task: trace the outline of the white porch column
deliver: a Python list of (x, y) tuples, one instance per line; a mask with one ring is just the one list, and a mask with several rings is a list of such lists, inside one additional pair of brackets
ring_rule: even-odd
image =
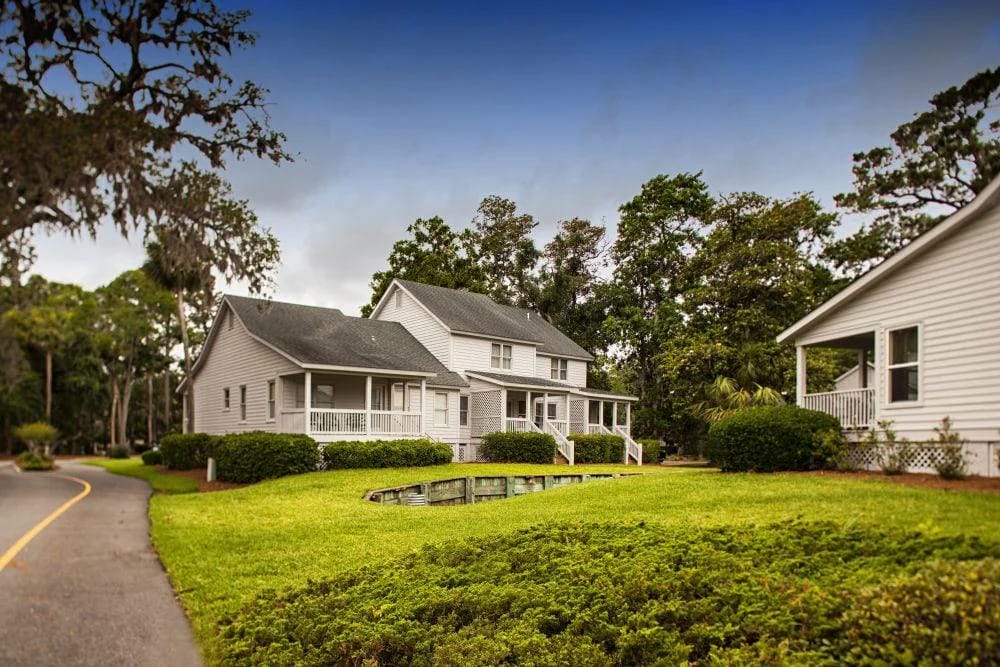
[(426, 378), (422, 378), (420, 388), (420, 429), (423, 434), (424, 431), (423, 427), (426, 413)]
[(507, 405), (508, 393), (506, 388), (501, 388), (500, 423), (500, 431), (507, 431), (507, 426), (506, 422), (507, 416)]
[(631, 405), (630, 401), (625, 403), (626, 409), (626, 418), (625, 429), (631, 438), (631, 428), (630, 409)]
[(372, 376), (370, 375), (366, 375), (365, 391), (365, 435), (367, 438), (370, 434), (371, 428), (371, 407), (372, 385)]
[(807, 383), (807, 355), (805, 346), (796, 346), (796, 402), (799, 407), (804, 407)]
[(858, 367), (859, 371), (858, 376), (859, 383), (858, 388), (863, 389), (867, 387), (868, 382), (867, 355), (867, 350), (864, 348), (860, 348), (857, 355), (858, 361)]
[(547, 393), (543, 393), (542, 420), (543, 428), (548, 419), (548, 403), (549, 395)]
[(603, 428), (604, 424), (604, 401), (600, 399), (599, 404), (599, 423)]
[(305, 371), (304, 386), (304, 405), (305, 431), (308, 436), (311, 432), (311, 400), (312, 396), (311, 383), (311, 371)]

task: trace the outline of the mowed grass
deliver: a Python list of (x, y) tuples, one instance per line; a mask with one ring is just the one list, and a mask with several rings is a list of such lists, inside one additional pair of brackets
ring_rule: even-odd
[[(286, 478), (222, 493), (154, 496), (150, 509), (153, 541), (189, 613), (202, 646), (212, 655), (216, 622), (264, 589), (294, 586), (367, 563), (387, 563), (430, 542), (496, 534), (547, 521), (594, 522), (618, 521), (701, 526), (778, 522), (799, 517), (913, 529), (929, 533), (977, 535), (990, 540), (1000, 534), (1000, 495), (938, 491), (829, 475), (776, 474), (772, 475), (724, 474), (709, 470), (644, 467), (642, 476), (590, 482), (499, 501), (466, 506), (414, 507), (384, 506), (362, 500), (363, 493), (371, 489), (456, 476), (566, 472), (565, 466), (451, 464), (429, 468), (322, 472)], [(637, 471), (633, 466), (577, 466), (576, 472)]]
[(179, 494), (196, 492), (198, 488), (197, 481), (190, 478), (161, 473), (155, 466), (147, 466), (138, 458), (130, 458), (128, 459), (93, 459), (84, 461), (84, 463), (104, 468), (112, 473), (146, 480), (152, 487), (155, 492), (169, 494)]

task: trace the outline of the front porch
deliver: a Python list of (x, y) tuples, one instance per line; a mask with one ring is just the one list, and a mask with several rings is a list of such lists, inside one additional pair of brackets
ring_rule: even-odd
[[(845, 430), (858, 430), (869, 429), (875, 426), (878, 416), (874, 383), (869, 370), (869, 364), (874, 360), (875, 342), (875, 333), (871, 332), (836, 339), (812, 342), (807, 345), (797, 345), (796, 350), (796, 388), (797, 404), (804, 408), (824, 412), (837, 418)], [(808, 393), (808, 348), (824, 348), (851, 349), (856, 351), (857, 367), (856, 377), (858, 384), (857, 388)]]
[(307, 371), (278, 377), (277, 396), (270, 400), (281, 406), (276, 414), (278, 431), (307, 434), (319, 441), (385, 439), (419, 437), (424, 436), (423, 409), (426, 398), (426, 379), (422, 377), (397, 377), (367, 374), (327, 373)]

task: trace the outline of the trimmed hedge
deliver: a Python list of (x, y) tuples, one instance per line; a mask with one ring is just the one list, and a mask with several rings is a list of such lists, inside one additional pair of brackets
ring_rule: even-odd
[(219, 437), (204, 433), (190, 433), (188, 434), (173, 434), (165, 436), (160, 444), (163, 460), (169, 469), (184, 470), (206, 467), (208, 458), (212, 457)]
[(635, 441), (643, 446), (642, 457), (644, 464), (655, 464), (659, 463), (660, 457), (660, 441), (655, 438), (636, 438)]
[(316, 471), (319, 458), (319, 450), (316, 441), (303, 434), (270, 433), (259, 431), (227, 434), (219, 438), (213, 456), (217, 463), (217, 475), (220, 480), (241, 483), (252, 483), (271, 478)]
[(569, 439), (574, 441), (574, 457), (575, 463), (622, 463), (624, 454), (624, 440), (621, 436), (606, 434), (571, 434)]
[(163, 456), (161, 451), (157, 450), (147, 450), (140, 455), (144, 465), (152, 466), (163, 464)]
[(440, 465), (450, 463), (453, 457), (452, 448), (447, 444), (426, 439), (371, 441), (348, 441), (327, 443), (323, 448), (322, 455), (328, 469), (382, 468), (395, 467), (414, 467)]
[(830, 431), (841, 431), (841, 423), (834, 417), (822, 412), (790, 406), (764, 406), (741, 410), (713, 424), (708, 433), (708, 456), (712, 464), (726, 471), (772, 472), (786, 470), (805, 470), (825, 467), (830, 464), (826, 437)]
[(130, 456), (128, 449), (121, 445), (113, 445), (108, 450), (107, 456), (111, 459), (128, 459)]
[(35, 454), (29, 451), (25, 451), (16, 457), (15, 463), (22, 471), (47, 471), (54, 469), (54, 461), (50, 458)]
[(554, 460), (557, 450), (556, 440), (549, 434), (533, 432), (496, 432), (483, 435), (481, 449), (483, 454), (490, 462), (510, 462), (551, 464)]
[(220, 624), (221, 664), (330, 665), (350, 664), (409, 665), (683, 665), (999, 664), (1000, 636), (996, 626), (1000, 591), (999, 545), (973, 537), (920, 534), (828, 522), (786, 522), (781, 524), (707, 528), (628, 524), (546, 524), (502, 535), (437, 544), (389, 563), (377, 562), (291, 591), (267, 591)]

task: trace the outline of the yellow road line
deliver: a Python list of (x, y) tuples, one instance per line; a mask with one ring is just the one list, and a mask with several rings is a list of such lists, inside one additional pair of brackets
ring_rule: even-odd
[(27, 544), (51, 523), (71, 507), (89, 494), (91, 490), (91, 486), (88, 482), (74, 477), (59, 475), (63, 479), (68, 479), (80, 484), (85, 488), (79, 494), (67, 501), (41, 521), (26, 533), (0, 557), (0, 570), (1, 572)]

